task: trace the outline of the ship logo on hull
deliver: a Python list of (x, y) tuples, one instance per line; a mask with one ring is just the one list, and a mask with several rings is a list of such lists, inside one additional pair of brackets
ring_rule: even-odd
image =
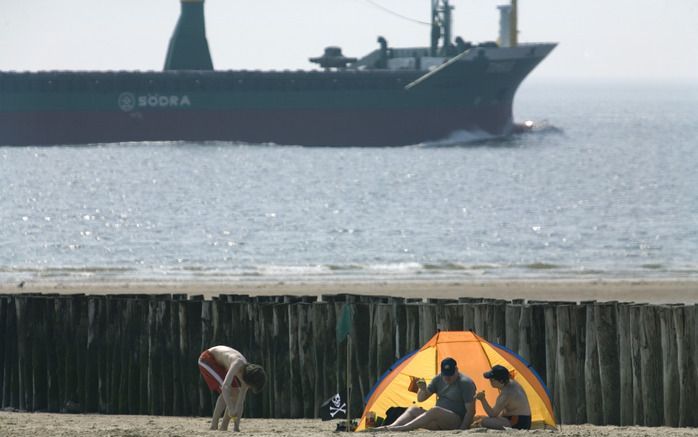
[(119, 95), (118, 100), (118, 104), (120, 109), (125, 112), (131, 112), (135, 107), (136, 99), (133, 93), (125, 92)]
[(161, 95), (155, 94), (141, 95), (137, 96), (130, 92), (122, 92), (118, 98), (118, 105), (121, 110), (125, 112), (130, 112), (135, 109), (158, 108), (174, 108), (191, 107), (191, 101), (187, 95), (183, 95), (179, 96), (175, 95)]

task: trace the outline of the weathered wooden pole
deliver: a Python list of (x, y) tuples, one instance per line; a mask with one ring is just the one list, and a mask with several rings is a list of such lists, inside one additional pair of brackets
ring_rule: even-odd
[(148, 366), (147, 371), (148, 375), (149, 395), (149, 415), (157, 415), (161, 414), (162, 408), (162, 399), (160, 395), (162, 391), (160, 374), (161, 370), (161, 344), (158, 335), (159, 306), (157, 300), (153, 298), (148, 301)]
[(632, 385), (633, 389), (632, 398), (632, 423), (635, 425), (643, 426), (645, 423), (643, 394), (645, 391), (642, 385), (642, 364), (641, 355), (643, 332), (642, 322), (643, 324), (641, 305), (631, 305), (629, 309), (629, 322), (630, 326), (629, 331), (630, 354), (632, 375)]
[(546, 378), (547, 385), (552, 398), (551, 400), (554, 412), (558, 421), (560, 421), (560, 414), (561, 410), (560, 403), (560, 389), (558, 384), (557, 371), (558, 364), (557, 359), (557, 351), (558, 347), (557, 336), (557, 322), (556, 305), (545, 305), (544, 311), (545, 331), (545, 338)]
[[(516, 352), (523, 358), (529, 362), (532, 362), (531, 355), (531, 350), (532, 308), (528, 305), (522, 305), (520, 311), (517, 330), (516, 334), (518, 334), (517, 348)], [(536, 368), (537, 373), (541, 371), (540, 369)]]
[(7, 309), (9, 306), (10, 298), (4, 295), (0, 295), (0, 377), (0, 408), (10, 407), (7, 403), (7, 397), (6, 393), (10, 384), (10, 380), (8, 370), (6, 366), (6, 358), (10, 353), (10, 342), (8, 338), (9, 322), (9, 317), (7, 313)]
[(407, 353), (406, 330), (405, 298), (399, 301), (393, 303), (393, 315), (395, 322), (395, 350), (396, 356), (401, 357)]
[[(172, 387), (172, 414), (175, 416), (181, 416), (185, 415), (184, 385), (183, 381), (191, 376), (181, 374), (182, 363), (187, 357), (181, 352), (180, 345), (181, 341), (179, 328), (182, 323), (180, 319), (179, 303), (182, 301), (182, 297), (178, 297), (167, 302), (170, 319), (170, 325), (168, 329), (171, 340), (171, 354), (172, 360), (171, 364), (172, 374), (170, 379)], [(138, 390), (130, 390), (129, 394)], [(228, 319), (227, 324), (230, 324)]]
[(600, 377), (598, 344), (597, 339), (598, 334), (597, 330), (596, 315), (594, 310), (595, 304), (588, 304), (586, 307), (586, 328), (585, 375), (585, 381), (586, 415), (589, 424), (599, 425), (603, 423), (602, 396)]
[(694, 307), (682, 305), (673, 308), (673, 318), (676, 335), (679, 378), (681, 382), (680, 390), (679, 427), (698, 426), (698, 415), (694, 414), (695, 408), (698, 402), (698, 362), (694, 361), (694, 353), (693, 349), (698, 333), (698, 328), (693, 312)]
[(475, 321), (474, 308), (473, 303), (465, 302), (460, 303), (463, 320), (462, 330), (467, 331), (475, 331)]
[(15, 297), (16, 327), (17, 336), (16, 340), (17, 348), (17, 353), (16, 358), (18, 373), (18, 390), (19, 388), (18, 408), (23, 411), (28, 411), (31, 406), (30, 400), (31, 382), (31, 346), (29, 334), (30, 334), (30, 301), (28, 297), (22, 296)]
[(663, 408), (662, 357), (660, 324), (658, 314), (657, 307), (648, 305), (641, 308), (641, 380), (643, 391), (643, 408), (645, 419), (644, 426), (661, 426), (663, 422)]
[(6, 313), (7, 301), (8, 300), (6, 296), (0, 294), (0, 409), (5, 407), (4, 402), (4, 388), (6, 384), (4, 368), (5, 349), (9, 346), (5, 336), (7, 330), (6, 323), (7, 317)]
[[(200, 324), (201, 328), (200, 333), (200, 343), (199, 350), (203, 351), (215, 345), (212, 342), (212, 318), (211, 301), (202, 300), (201, 305)], [(212, 411), (214, 399), (212, 393), (208, 388), (201, 377), (202, 382), (199, 386), (199, 410), (207, 412)]]
[(488, 338), (488, 326), (489, 322), (488, 317), (488, 311), (489, 303), (478, 303), (473, 305), (474, 327), (474, 332), (478, 335), (484, 338), (489, 341), (494, 341)]
[(506, 339), (505, 346), (509, 349), (515, 352), (519, 350), (519, 324), (521, 313), (521, 305), (513, 304), (507, 304), (505, 307), (505, 335)]
[[(443, 309), (444, 311), (445, 320), (444, 329), (451, 331), (458, 331), (463, 330), (463, 315), (462, 313), (463, 305), (458, 303), (450, 303), (445, 305)], [(399, 326), (399, 322), (397, 319), (395, 322), (396, 327)]]
[(387, 370), (397, 359), (402, 356), (398, 353), (398, 337), (397, 320), (398, 306), (403, 304), (397, 300), (393, 300), (385, 310), (386, 312), (386, 317), (383, 323), (381, 332), (378, 338), (382, 338), (384, 345), (379, 354), (379, 362), (382, 362), (381, 374)]
[(299, 354), (299, 344), (297, 340), (298, 326), (298, 319), (292, 306), (287, 304), (288, 319), (289, 357), (289, 383), (292, 390), (291, 396), (290, 415), (291, 418), (300, 418), (303, 414), (302, 390), (300, 386), (301, 382), (300, 368), (298, 364), (300, 359)]
[(546, 326), (545, 311), (546, 305), (542, 304), (532, 304), (530, 340), (530, 362), (545, 382), (549, 381), (555, 375), (547, 375), (546, 372)]
[(191, 387), (199, 377), (198, 372), (194, 373), (195, 366), (195, 362), (190, 350), (188, 329), (189, 325), (189, 321), (187, 311), (187, 301), (183, 299), (175, 302), (176, 310), (178, 313), (177, 337), (178, 341), (177, 345), (179, 358), (176, 363), (179, 382), (179, 388), (178, 392), (180, 397), (179, 407), (181, 416), (189, 416), (193, 415), (192, 401), (190, 398)]
[(159, 318), (158, 327), (161, 344), (161, 358), (162, 368), (160, 382), (161, 380), (162, 411), (162, 415), (173, 416), (174, 398), (174, 386), (173, 382), (174, 368), (174, 334), (171, 329), (172, 319), (171, 308), (172, 296), (168, 295), (158, 300), (159, 312)]
[(316, 395), (315, 390), (318, 382), (314, 379), (316, 358), (315, 355), (315, 348), (313, 347), (315, 327), (312, 322), (312, 304), (302, 303), (294, 304), (298, 325), (297, 337), (299, 356), (299, 379), (300, 385), (297, 390), (301, 392), (302, 399), (303, 417), (313, 417), (316, 403)]
[(385, 370), (395, 361), (395, 335), (393, 313), (393, 304), (375, 304), (373, 307), (373, 317), (371, 333), (373, 340), (370, 345), (369, 362), (369, 376), (368, 385), (372, 387)]
[[(125, 414), (128, 409), (128, 385), (129, 363), (129, 355), (128, 351), (131, 346), (131, 338), (129, 338), (129, 324), (132, 318), (131, 312), (133, 311), (132, 299), (128, 298), (117, 298), (118, 318), (118, 330), (114, 332), (118, 337), (117, 347), (115, 349), (115, 363), (118, 367), (118, 371), (115, 375), (114, 382), (114, 392), (115, 412), (118, 414)], [(158, 374), (163, 373), (164, 369), (160, 369)]]
[(618, 330), (618, 345), (620, 401), (620, 425), (624, 426), (633, 424), (633, 375), (631, 343), (630, 316), (630, 304), (619, 304), (617, 308), (618, 314), (617, 322)]
[(330, 371), (331, 364), (336, 357), (336, 351), (332, 351), (332, 346), (336, 346), (336, 336), (333, 327), (334, 318), (332, 313), (334, 306), (325, 302), (316, 302), (312, 307), (312, 322), (315, 330), (314, 335), (314, 341), (312, 345), (314, 352), (313, 372), (314, 374), (313, 378), (316, 382), (314, 385), (314, 391), (315, 403), (313, 413), (313, 418), (318, 418), (320, 404), (328, 397), (336, 393), (333, 389), (334, 385), (331, 376), (335, 373)]
[(680, 413), (680, 396), (681, 390), (679, 378), (679, 369), (677, 343), (676, 332), (674, 326), (673, 307), (665, 306), (660, 306), (658, 310), (660, 325), (661, 344), (663, 365), (662, 369), (663, 397), (663, 406), (664, 418), (663, 425), (674, 427), (678, 426)]
[(3, 354), (0, 364), (0, 408), (13, 407), (11, 396), (13, 378), (12, 374), (15, 367), (13, 363), (16, 358), (16, 333), (14, 329), (14, 322), (15, 316), (14, 301), (12, 296), (6, 296), (2, 295), (0, 298), (0, 342), (2, 342)]
[(488, 335), (491, 341), (501, 345), (505, 344), (506, 340), (506, 318), (505, 314), (506, 308), (506, 303), (503, 301), (496, 301), (488, 305), (487, 315), (488, 317)]
[(420, 346), (424, 344), (435, 335), (437, 331), (436, 314), (435, 304), (423, 304), (419, 306), (419, 344)]
[[(85, 346), (86, 352), (85, 381), (86, 380), (84, 396), (84, 406), (83, 410), (87, 413), (95, 413), (99, 411), (99, 397), (98, 393), (99, 381), (99, 363), (100, 355), (99, 344), (103, 335), (99, 330), (100, 317), (99, 308), (99, 297), (93, 296), (87, 297), (87, 337)], [(49, 372), (49, 379), (51, 378)]]
[(576, 314), (576, 367), (577, 371), (576, 386), (577, 399), (576, 400), (576, 419), (575, 423), (580, 424), (587, 423), (586, 409), (585, 370), (586, 336), (586, 305), (581, 304), (575, 306), (574, 311)]
[(32, 387), (31, 394), (32, 398), (31, 411), (47, 410), (47, 355), (46, 350), (48, 333), (46, 324), (47, 320), (47, 298), (39, 296), (32, 299), (32, 313), (31, 322), (33, 326), (30, 328), (31, 332), (31, 360), (32, 364), (31, 383)]
[[(187, 397), (191, 410), (191, 414), (201, 416), (206, 416), (212, 414), (212, 410), (205, 410), (200, 399), (202, 390), (208, 389), (198, 369), (198, 358), (203, 351), (202, 333), (201, 314), (203, 300), (192, 299), (185, 302), (187, 324), (189, 328), (187, 332), (187, 343), (190, 362), (195, 376), (188, 385)], [(184, 368), (190, 368), (188, 365)]]
[(420, 337), (420, 328), (419, 305), (415, 303), (408, 303), (403, 306), (403, 311), (405, 315), (405, 353), (408, 353), (420, 347), (424, 343), (419, 343)]
[(351, 337), (352, 347), (352, 355), (353, 381), (352, 410), (358, 413), (362, 412), (363, 403), (363, 399), (370, 389), (368, 378), (368, 367), (366, 364), (368, 360), (367, 347), (367, 339), (369, 338), (370, 320), (370, 304), (364, 302), (355, 304), (355, 312), (353, 322), (353, 331), (354, 335)]
[(290, 382), (290, 378), (289, 365), (285, 362), (283, 357), (287, 357), (289, 353), (289, 337), (286, 332), (289, 324), (288, 319), (288, 309), (286, 304), (274, 304), (272, 308), (271, 345), (274, 349), (275, 353), (274, 359), (265, 364), (268, 369), (269, 376), (270, 390), (273, 395), (274, 403), (274, 417), (285, 418), (290, 418), (290, 391), (296, 389), (291, 387)]
[(558, 388), (560, 409), (558, 415), (561, 423), (571, 424), (576, 423), (577, 415), (577, 407), (576, 403), (577, 395), (577, 386), (576, 379), (577, 375), (576, 364), (576, 313), (574, 305), (559, 305), (556, 307), (557, 335), (557, 354), (556, 358), (557, 364), (557, 370), (556, 387)]
[(616, 303), (599, 303), (594, 306), (594, 317), (596, 325), (596, 337), (599, 360), (599, 373), (601, 385), (603, 424), (608, 425), (620, 425), (620, 412), (619, 408), (620, 398), (618, 346)]
[(103, 411), (108, 414), (116, 414), (118, 406), (118, 383), (117, 379), (120, 364), (119, 357), (119, 348), (121, 340), (119, 333), (121, 319), (120, 300), (118, 296), (107, 296), (105, 313), (106, 315), (105, 328), (106, 332), (104, 349), (105, 355), (105, 365), (103, 375), (103, 384), (100, 388), (100, 401), (103, 399), (104, 404)]
[(88, 322), (87, 318), (86, 297), (84, 294), (77, 294), (75, 297), (75, 315), (74, 322), (77, 328), (73, 340), (75, 354), (77, 378), (77, 384), (74, 393), (75, 400), (77, 404), (76, 412), (84, 413), (84, 397), (86, 381), (85, 380), (86, 350), (85, 346), (87, 337), (87, 328)]

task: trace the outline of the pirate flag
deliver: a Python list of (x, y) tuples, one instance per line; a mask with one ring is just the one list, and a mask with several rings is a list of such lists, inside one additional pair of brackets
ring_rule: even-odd
[(320, 416), (323, 421), (338, 419), (346, 419), (347, 410), (346, 397), (346, 392), (340, 392), (323, 402), (320, 407)]

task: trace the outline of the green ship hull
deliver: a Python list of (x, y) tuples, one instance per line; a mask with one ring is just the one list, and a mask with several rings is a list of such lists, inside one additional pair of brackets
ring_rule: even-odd
[[(407, 87), (425, 74), (421, 71), (318, 71), (296, 72), (218, 71), (0, 73), (0, 145), (38, 145), (144, 141), (232, 141), (323, 146), (398, 146), (442, 139), (458, 131), (481, 131), (494, 135), (506, 135), (513, 129), (512, 104), (516, 90), (525, 77), (554, 48), (553, 44), (538, 44), (507, 49), (483, 47), (410, 88)], [(493, 50), (500, 57), (494, 61), (487, 55)], [(503, 50), (511, 51), (511, 56), (504, 58)]]

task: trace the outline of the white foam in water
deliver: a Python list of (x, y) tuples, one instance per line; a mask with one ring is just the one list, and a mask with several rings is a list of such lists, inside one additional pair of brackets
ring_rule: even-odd
[(450, 147), (475, 143), (496, 138), (498, 137), (480, 130), (473, 131), (461, 130), (452, 132), (449, 136), (439, 140), (425, 142), (419, 145), (425, 147)]
[(305, 265), (307, 266), (299, 265), (295, 266), (291, 265), (266, 265), (257, 267), (257, 271), (264, 276), (288, 276), (293, 277), (306, 276), (325, 275), (333, 273), (327, 265)]
[(366, 269), (373, 272), (380, 273), (405, 274), (408, 274), (423, 270), (423, 265), (419, 263), (413, 262), (407, 262), (403, 263), (375, 264), (366, 266)]

